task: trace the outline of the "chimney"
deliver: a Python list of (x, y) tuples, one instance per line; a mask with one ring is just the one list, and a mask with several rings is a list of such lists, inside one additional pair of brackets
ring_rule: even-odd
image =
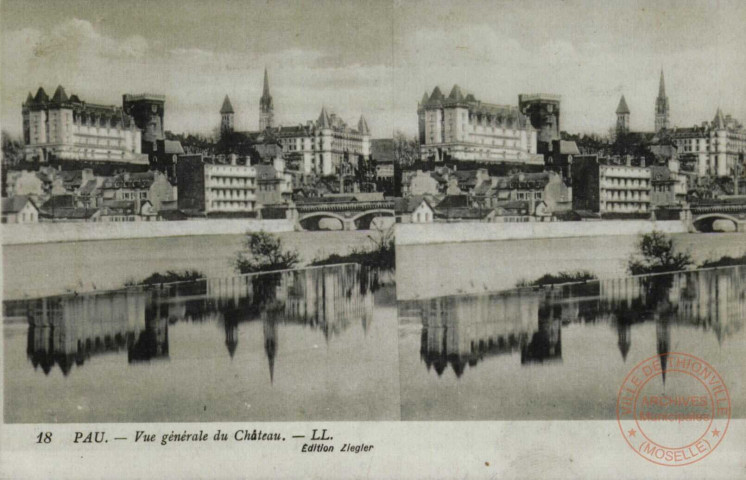
[(625, 156), (626, 162), (626, 166), (629, 167), (631, 166), (631, 155), (627, 155)]
[(640, 165), (643, 169), (646, 165), (646, 162), (644, 157), (642, 157), (640, 161)]
[(232, 153), (229, 155), (230, 165), (235, 166), (237, 165), (237, 158), (238, 158), (237, 154), (233, 153)]

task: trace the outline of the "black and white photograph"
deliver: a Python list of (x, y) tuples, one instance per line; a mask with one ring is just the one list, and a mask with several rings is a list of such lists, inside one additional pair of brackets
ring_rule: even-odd
[[(735, 0), (401, 1), (3, 0), (0, 4), (0, 125), (2, 132), (2, 405), (4, 478), (50, 478), (34, 460), (48, 443), (63, 464), (59, 478), (77, 478), (84, 461), (96, 478), (144, 478), (156, 474), (157, 446), (169, 445), (167, 464), (179, 467), (177, 442), (230, 442), (264, 440), (269, 462), (251, 472), (249, 458), (194, 473), (198, 478), (293, 478), (306, 468), (328, 478), (533, 478), (551, 471), (559, 478), (601, 478), (609, 463), (629, 467), (629, 478), (733, 478), (743, 473), (746, 425), (746, 4)], [(112, 471), (75, 453), (80, 443), (98, 443), (104, 457), (124, 450), (144, 457), (137, 468)], [(597, 456), (585, 458), (575, 443), (589, 435)], [(553, 443), (536, 462), (524, 463), (537, 444)], [(143, 440), (157, 445), (137, 454)], [(178, 468), (157, 478), (178, 478)], [(440, 433), (453, 427), (453, 441)]]

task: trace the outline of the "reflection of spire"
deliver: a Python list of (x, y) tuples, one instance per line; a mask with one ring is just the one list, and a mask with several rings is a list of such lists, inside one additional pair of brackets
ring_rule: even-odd
[(237, 322), (231, 322), (226, 319), (225, 324), (225, 331), (226, 335), (225, 344), (231, 358), (233, 359), (237, 348), (238, 338), (237, 334), (238, 332), (238, 327)]
[(670, 330), (668, 321), (665, 319), (658, 318), (656, 324), (656, 334), (657, 352), (660, 357), (663, 384), (665, 384), (667, 365), (667, 355), (670, 350)]
[(624, 362), (626, 362), (627, 355), (629, 351), (631, 344), (631, 325), (627, 322), (617, 318), (618, 345), (620, 351)]
[(273, 384), (275, 359), (277, 351), (277, 324), (272, 316), (263, 316), (264, 347), (268, 362), (270, 378), (271, 383)]
[(237, 348), (238, 340), (238, 323), (241, 317), (241, 311), (236, 308), (230, 308), (225, 311), (223, 316), (225, 333), (225, 344), (231, 359), (233, 359)]

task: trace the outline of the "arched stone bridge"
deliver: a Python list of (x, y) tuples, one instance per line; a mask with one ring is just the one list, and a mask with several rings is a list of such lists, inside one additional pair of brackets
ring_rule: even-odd
[(323, 219), (335, 219), (341, 222), (343, 230), (369, 230), (373, 219), (380, 217), (395, 217), (394, 200), (377, 200), (373, 201), (347, 201), (308, 203), (296, 204), (297, 216), (297, 223), (302, 230), (319, 230), (319, 222)]
[(712, 232), (714, 222), (718, 220), (725, 220), (733, 223), (737, 232), (746, 232), (746, 204), (713, 204), (711, 205), (691, 205), (689, 212), (689, 224), (696, 230), (702, 232)]

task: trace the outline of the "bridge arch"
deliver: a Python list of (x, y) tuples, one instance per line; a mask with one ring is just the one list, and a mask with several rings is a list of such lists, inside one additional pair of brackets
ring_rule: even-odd
[(299, 217), (298, 223), (303, 230), (320, 230), (319, 221), (325, 218), (331, 218), (339, 220), (341, 224), (341, 228), (345, 230), (345, 225), (348, 220), (341, 216), (331, 212), (314, 212), (312, 213), (304, 214)]
[(366, 230), (370, 229), (371, 224), (374, 219), (380, 217), (386, 217), (395, 218), (395, 210), (379, 208), (380, 209), (373, 209), (361, 212), (357, 215), (352, 217), (351, 220), (353, 222), (357, 229)]
[(716, 220), (727, 220), (733, 223), (735, 231), (739, 231), (739, 227), (742, 220), (730, 215), (722, 213), (711, 213), (699, 216), (698, 216), (693, 219), (692, 224), (697, 231), (704, 232), (713, 232), (713, 225)]

